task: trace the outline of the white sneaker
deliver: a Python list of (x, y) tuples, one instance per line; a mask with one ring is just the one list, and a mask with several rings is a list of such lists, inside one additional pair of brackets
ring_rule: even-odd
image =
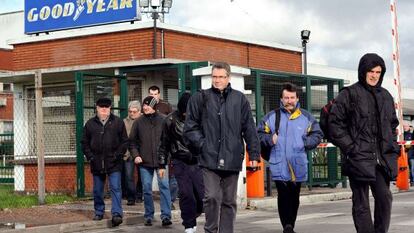
[(194, 233), (195, 232), (193, 228), (186, 228), (185, 231), (185, 233)]

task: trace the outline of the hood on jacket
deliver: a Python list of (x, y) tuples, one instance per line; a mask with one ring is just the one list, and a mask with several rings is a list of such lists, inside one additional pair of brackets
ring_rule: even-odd
[(385, 63), (383, 59), (378, 55), (374, 53), (368, 53), (361, 57), (359, 64), (358, 71), (358, 79), (360, 83), (367, 87), (369, 86), (366, 81), (366, 76), (367, 72), (376, 67), (379, 66), (381, 67), (381, 73), (380, 78), (376, 86), (374, 87), (380, 87), (382, 83), (384, 75), (386, 71)]
[(191, 94), (186, 92), (187, 93), (183, 93), (178, 102), (177, 107), (178, 110), (181, 115), (186, 112), (188, 102), (191, 96)]

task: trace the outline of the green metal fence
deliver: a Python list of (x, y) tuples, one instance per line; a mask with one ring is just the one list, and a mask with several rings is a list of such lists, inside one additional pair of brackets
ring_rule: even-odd
[(10, 184), (14, 183), (14, 174), (13, 157), (14, 142), (13, 137), (13, 133), (8, 133), (6, 134), (0, 134), (0, 160), (1, 158), (0, 165), (0, 184)]

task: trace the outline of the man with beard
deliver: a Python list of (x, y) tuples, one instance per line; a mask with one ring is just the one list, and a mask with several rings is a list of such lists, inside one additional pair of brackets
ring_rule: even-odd
[[(283, 227), (283, 233), (295, 233), (294, 229), (296, 220), (299, 203), (301, 184), (307, 181), (308, 177), (308, 168), (307, 151), (316, 148), (322, 139), (323, 135), (318, 123), (310, 113), (300, 107), (298, 89), (294, 84), (286, 83), (282, 88), (280, 103), (280, 108), (270, 112), (264, 116), (258, 127), (258, 133), (262, 144), (272, 148), (269, 159), (269, 166), (271, 171), (272, 177), (276, 185), (278, 196), (278, 210), (281, 223)], [(277, 116), (279, 119), (279, 127), (276, 132), (275, 123)]]

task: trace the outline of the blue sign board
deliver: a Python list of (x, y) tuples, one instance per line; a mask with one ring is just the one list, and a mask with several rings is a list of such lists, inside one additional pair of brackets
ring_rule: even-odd
[(28, 34), (74, 28), (96, 25), (135, 20), (137, 16), (137, 0), (25, 0), (25, 33)]

